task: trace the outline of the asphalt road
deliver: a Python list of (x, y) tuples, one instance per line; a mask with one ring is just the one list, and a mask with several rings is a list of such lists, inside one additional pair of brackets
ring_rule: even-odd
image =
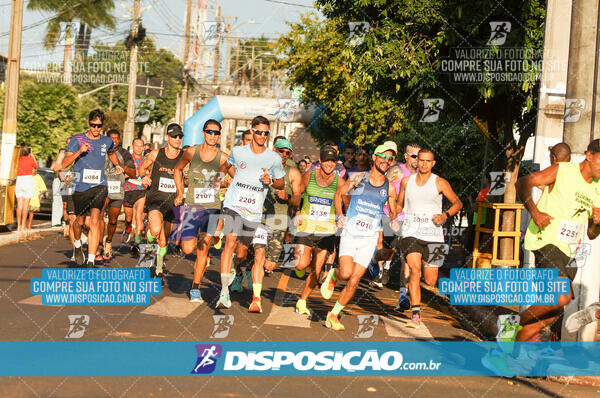
[[(41, 276), (41, 270), (46, 267), (66, 267), (71, 265), (69, 243), (60, 233), (45, 233), (42, 239), (0, 248), (0, 315), (3, 320), (0, 330), (0, 341), (65, 341), (69, 330), (68, 314), (84, 314), (89, 316), (89, 323), (80, 341), (206, 341), (214, 334), (214, 314), (234, 315), (234, 323), (224, 341), (306, 341), (308, 348), (311, 341), (355, 341), (358, 329), (358, 315), (376, 314), (379, 321), (369, 339), (375, 341), (404, 341), (427, 340), (476, 341), (478, 337), (463, 327), (459, 319), (430, 293), (425, 293), (423, 315), (424, 327), (415, 331), (405, 327), (409, 314), (394, 311), (396, 292), (386, 288), (381, 290), (372, 288), (364, 280), (351, 305), (344, 310), (341, 320), (347, 328), (342, 332), (334, 332), (324, 327), (323, 319), (339, 294), (339, 289), (330, 300), (323, 300), (317, 290), (309, 299), (309, 305), (317, 315), (312, 321), (294, 313), (293, 308), (303, 282), (289, 270), (277, 270), (263, 282), (263, 314), (247, 313), (251, 295), (247, 289), (242, 293), (232, 293), (233, 308), (222, 311), (213, 309), (220, 286), (217, 255), (212, 261), (201, 289), (206, 304), (189, 304), (187, 293), (191, 282), (193, 258), (168, 255), (166, 265), (170, 272), (161, 296), (153, 296), (151, 306), (42, 306), (39, 297), (30, 295), (30, 279)], [(597, 396), (597, 388), (561, 384), (541, 379), (521, 379), (445, 377), (310, 377), (236, 377), (232, 378), (154, 377), (10, 377), (0, 379), (0, 397), (54, 396), (59, 397), (143, 396), (154, 397), (199, 396), (432, 396), (471, 396), (475, 397), (538, 396)], [(119, 247), (117, 233), (114, 246), (118, 251), (112, 267), (133, 267), (137, 260), (123, 247)]]

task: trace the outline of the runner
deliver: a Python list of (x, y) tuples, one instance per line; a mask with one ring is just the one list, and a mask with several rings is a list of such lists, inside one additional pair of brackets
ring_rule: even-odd
[[(108, 195), (101, 213), (102, 215), (107, 208), (108, 212), (108, 225), (106, 225), (106, 238), (104, 246), (104, 254), (103, 259), (109, 262), (113, 255), (112, 250), (112, 239), (116, 230), (118, 217), (121, 212), (124, 200), (125, 178), (122, 169), (115, 168), (107, 158), (105, 165), (105, 171), (108, 187)], [(125, 170), (128, 176), (135, 178), (138, 171), (131, 155), (127, 150), (120, 145), (120, 134), (118, 130), (112, 128), (107, 135), (112, 139), (114, 146), (114, 152), (120, 163), (126, 166)], [(104, 223), (103, 216), (101, 218), (101, 227)], [(95, 257), (97, 261), (102, 258)]]
[(350, 169), (354, 167), (355, 163), (355, 158), (356, 146), (352, 144), (349, 144), (344, 146), (343, 154), (344, 160), (343, 165), (346, 169)]
[[(596, 139), (589, 143), (584, 160), (580, 163), (557, 163), (543, 170), (521, 178), (516, 183), (517, 193), (522, 200), (532, 219), (529, 224), (524, 241), (525, 249), (533, 251), (535, 256), (535, 264), (537, 268), (557, 268), (560, 278), (568, 278), (572, 283), (578, 268), (566, 266), (574, 255), (570, 245), (577, 246), (581, 243), (586, 224), (588, 238), (593, 241), (600, 233), (600, 150), (600, 140)], [(516, 341), (537, 340), (540, 332), (543, 328), (552, 324), (561, 314), (564, 308), (571, 300), (573, 294), (572, 289), (570, 294), (560, 295), (557, 305), (538, 305), (530, 306), (520, 314), (520, 322), (523, 327), (517, 336)], [(553, 189), (544, 191), (545, 199), (541, 198), (537, 206), (532, 199), (531, 191), (533, 187), (547, 186), (554, 183)]]
[[(142, 177), (138, 177), (134, 179), (130, 178), (125, 183), (124, 205), (125, 215), (125, 228), (121, 238), (121, 242), (128, 243), (130, 240), (132, 229), (132, 222), (135, 226), (134, 237), (134, 242), (131, 247), (134, 251), (139, 250), (139, 244), (141, 244), (144, 227), (144, 209), (146, 190), (142, 182)], [(144, 150), (144, 141), (140, 138), (135, 138), (132, 143), (132, 148), (133, 152), (131, 156), (136, 170), (139, 175), (139, 170), (145, 158), (143, 154)]]
[(250, 130), (245, 130), (242, 134), (241, 138), (241, 142), (240, 145), (243, 146), (249, 145), (252, 141), (252, 134)]
[(320, 151), (320, 168), (306, 173), (302, 177), (300, 189), (303, 194), (303, 204), (301, 209), (294, 218), (294, 223), (298, 228), (296, 243), (299, 259), (296, 268), (296, 275), (301, 278), (306, 273), (305, 269), (310, 266), (309, 273), (302, 292), (295, 306), (297, 313), (311, 316), (311, 312), (307, 307), (307, 299), (316, 286), (323, 266), (328, 255), (334, 252), (336, 237), (336, 214), (334, 201), (336, 194), (341, 195), (341, 190), (345, 186), (344, 182), (335, 171), (337, 159), (337, 154), (334, 148), (330, 146), (324, 146)]
[(265, 270), (272, 272), (279, 260), (283, 247), (288, 226), (288, 207), (297, 208), (300, 201), (300, 186), (301, 176), (297, 168), (291, 166), (288, 162), (291, 158), (293, 149), (291, 142), (284, 138), (280, 138), (274, 146), (281, 158), (281, 163), (285, 171), (285, 184), (284, 189), (269, 188), (264, 203), (264, 207), (266, 234), (266, 241), (259, 238), (254, 239), (254, 263), (252, 269), (252, 282), (253, 298), (249, 308), (249, 312), (262, 312), (262, 303), (260, 297)]
[[(194, 276), (189, 294), (191, 302), (203, 302), (200, 290), (200, 286), (207, 263), (208, 251), (217, 230), (222, 229), (217, 225), (223, 221), (217, 222), (221, 207), (221, 200), (215, 183), (220, 169), (226, 162), (228, 155), (217, 147), (221, 134), (221, 124), (217, 121), (211, 119), (205, 122), (203, 129), (204, 144), (188, 147), (174, 169), (174, 177), (177, 195), (174, 201), (175, 206), (182, 206), (181, 248), (185, 254), (191, 254), (196, 247), (196, 259), (194, 265)], [(183, 169), (188, 166), (188, 187), (184, 206), (184, 186)]]
[(59, 191), (62, 198), (63, 208), (63, 218), (65, 223), (65, 227), (64, 235), (69, 237), (70, 242), (73, 249), (73, 254), (72, 259), (74, 262), (73, 230), (72, 226), (76, 219), (72, 198), (73, 188), (73, 181), (72, 165), (66, 169), (62, 169), (62, 164), (70, 138), (70, 137), (66, 139), (65, 148), (60, 150), (58, 155), (53, 165), (53, 169), (58, 176), (59, 180), (60, 180)]
[[(329, 271), (325, 280), (321, 287), (321, 294), (326, 300), (332, 297), (336, 283), (341, 280), (346, 280), (347, 282), (331, 312), (327, 312), (326, 326), (335, 330), (345, 330), (338, 318), (341, 311), (350, 301), (354, 295), (359, 283), (367, 268), (375, 251), (385, 203), (392, 204), (390, 208), (393, 222), (392, 228), (396, 230), (399, 228), (395, 219), (396, 192), (388, 182), (385, 174), (394, 158), (392, 149), (384, 145), (378, 145), (372, 157), (374, 166), (367, 172), (358, 174), (335, 195), (335, 212), (339, 214), (337, 222), (338, 227), (343, 227), (339, 249), (339, 269), (333, 269)], [(346, 217), (342, 213), (342, 199), (346, 204), (350, 196)]]
[[(405, 219), (402, 224), (400, 250), (405, 259), (409, 269), (409, 277), (408, 288), (410, 295), (412, 314), (408, 327), (419, 328), (421, 324), (420, 306), (421, 300), (420, 282), (421, 276), (421, 266), (423, 261), (423, 275), (426, 283), (432, 287), (438, 280), (438, 267), (428, 264), (430, 244), (439, 247), (444, 244), (444, 235), (442, 225), (448, 219), (460, 211), (462, 203), (446, 180), (432, 173), (435, 162), (433, 151), (423, 148), (418, 153), (418, 170), (416, 174), (402, 180), (398, 197), (397, 211), (405, 211)], [(442, 211), (442, 195), (453, 205), (446, 211)]]
[[(167, 250), (167, 240), (170, 230), (171, 224), (174, 220), (173, 204), (176, 194), (176, 189), (174, 179), (174, 169), (183, 154), (180, 148), (183, 136), (182, 127), (176, 123), (170, 123), (166, 128), (167, 142), (167, 147), (154, 150), (147, 155), (139, 170), (140, 175), (145, 175), (142, 181), (144, 185), (148, 186), (147, 190), (146, 205), (148, 212), (148, 230), (146, 235), (148, 243), (153, 243), (156, 239), (159, 246), (156, 265), (153, 269), (154, 276), (161, 279), (164, 286), (163, 264)], [(152, 170), (149, 178), (147, 174), (150, 169)]]
[(241, 246), (248, 247), (251, 242), (262, 217), (263, 206), (268, 186), (278, 189), (283, 189), (285, 185), (284, 180), (285, 173), (281, 164), (281, 157), (265, 146), (269, 133), (269, 122), (264, 116), (257, 116), (251, 121), (252, 140), (249, 145), (234, 147), (226, 163), (221, 167), (220, 172), (224, 173), (233, 166), (235, 170), (235, 175), (231, 184), (226, 193), (223, 205), (224, 224), (226, 240), (221, 257), (221, 291), (216, 307), (230, 308), (229, 286), (234, 280), (230, 275), (233, 259), (233, 255), (238, 239)]
[(63, 170), (73, 164), (74, 182), (73, 202), (75, 214), (77, 218), (73, 225), (74, 234), (75, 260), (76, 264), (80, 266), (84, 264), (85, 260), (82, 243), (80, 239), (86, 211), (90, 211), (90, 227), (88, 239), (88, 256), (87, 267), (94, 267), (95, 255), (102, 232), (99, 228), (100, 211), (108, 193), (106, 177), (104, 173), (105, 160), (107, 155), (114, 165), (123, 168), (114, 152), (114, 145), (112, 140), (108, 137), (101, 135), (104, 118), (104, 113), (98, 109), (90, 112), (88, 119), (89, 130), (85, 133), (77, 134), (70, 139), (62, 165)]

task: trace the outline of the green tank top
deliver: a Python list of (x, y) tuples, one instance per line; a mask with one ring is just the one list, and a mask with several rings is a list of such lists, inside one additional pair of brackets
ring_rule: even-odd
[(592, 213), (591, 206), (600, 206), (600, 180), (595, 180), (591, 183), (586, 182), (580, 172), (580, 164), (563, 162), (559, 166), (554, 187), (550, 193), (545, 190), (537, 206), (540, 211), (548, 214), (553, 218), (548, 226), (541, 229), (531, 220), (525, 235), (524, 246), (527, 250), (537, 250), (548, 244), (554, 245), (570, 258), (575, 252), (576, 245), (580, 242), (588, 220)]
[[(288, 224), (288, 214), (289, 204), (287, 200), (282, 200), (276, 196), (275, 189), (271, 188), (270, 187), (265, 198), (264, 205), (265, 223), (271, 228), (279, 230), (287, 230)], [(288, 165), (285, 166), (285, 174), (284, 179), (285, 185), (284, 190), (287, 194), (289, 198), (293, 194), (289, 176), (291, 167)]]
[(311, 170), (310, 179), (303, 196), (303, 205), (301, 209), (302, 221), (298, 231), (313, 234), (324, 234), (322, 235), (334, 234), (336, 230), (334, 198), (337, 187), (339, 175), (336, 172), (333, 181), (328, 187), (321, 187), (316, 180), (316, 170)]
[(218, 190), (213, 188), (214, 183), (219, 171), (221, 155), (221, 151), (219, 148), (215, 157), (210, 162), (204, 162), (201, 158), (199, 152), (201, 146), (197, 146), (189, 166), (188, 175), (188, 188), (185, 197), (185, 204), (192, 205), (201, 206), (206, 209), (221, 209), (221, 201)]

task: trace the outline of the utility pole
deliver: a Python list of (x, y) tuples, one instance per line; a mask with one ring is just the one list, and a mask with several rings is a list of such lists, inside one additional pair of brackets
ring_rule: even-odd
[(109, 106), (108, 110), (111, 111), (112, 111), (113, 102), (114, 94), (114, 86), (111, 85), (110, 87), (109, 100)]
[(186, 15), (185, 34), (185, 40), (183, 60), (183, 75), (184, 85), (182, 90), (180, 100), (179, 123), (182, 127), (185, 120), (186, 107), (187, 99), (187, 94), (189, 81), (189, 77), (187, 71), (188, 58), (190, 43), (190, 31), (191, 9), (191, 0), (187, 0), (186, 5)]
[(0, 223), (4, 225), (10, 224), (13, 220), (14, 195), (14, 186), (8, 187), (8, 181), (13, 171), (13, 158), (16, 142), (17, 116), (19, 84), (23, 8), (23, 0), (12, 0), (8, 59), (6, 73), (6, 89), (5, 96), (2, 138), (0, 154), (0, 197), (3, 203), (0, 208), (2, 213)]
[(232, 17), (228, 15), (227, 19), (226, 32), (227, 36), (227, 40), (226, 63), (226, 81), (230, 82), (231, 78), (231, 57), (232, 39), (231, 35), (232, 21)]
[(254, 72), (255, 50), (255, 46), (253, 45), (252, 47), (250, 65), (250, 69), (251, 67), (250, 74), (250, 84), (248, 85), (252, 86), (254, 83)]
[(216, 36), (217, 34), (215, 49), (214, 57), (213, 76), (214, 95), (217, 95), (218, 91), (218, 81), (219, 65), (220, 57), (221, 23), (220, 17), (221, 15), (221, 6), (218, 6), (216, 12)]
[(133, 140), (133, 135), (135, 124), (134, 120), (135, 116), (135, 102), (137, 79), (137, 57), (138, 51), (137, 40), (140, 18), (140, 0), (134, 0), (133, 15), (133, 22), (131, 30), (132, 46), (130, 52), (130, 67), (128, 91), (127, 120), (126, 119), (123, 137), (123, 147), (129, 147)]
[(65, 41), (63, 65), (63, 82), (67, 84), (72, 84), (72, 63), (71, 59), (72, 31), (72, 23), (67, 23), (65, 31)]

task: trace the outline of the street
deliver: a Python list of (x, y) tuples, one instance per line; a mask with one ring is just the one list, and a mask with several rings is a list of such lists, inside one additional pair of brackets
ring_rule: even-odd
[[(334, 332), (324, 327), (324, 316), (339, 295), (340, 287), (330, 300), (324, 301), (316, 288), (307, 303), (317, 314), (313, 321), (297, 314), (293, 310), (297, 295), (304, 283), (289, 269), (278, 269), (263, 282), (263, 314), (252, 314), (247, 311), (251, 292), (232, 293), (233, 308), (221, 311), (213, 309), (219, 287), (218, 252), (212, 249), (213, 258), (204, 278), (201, 290), (206, 303), (190, 304), (187, 293), (191, 282), (193, 257), (185, 258), (169, 254), (165, 266), (171, 271), (160, 296), (152, 296), (151, 306), (42, 306), (40, 297), (30, 295), (30, 279), (40, 277), (42, 268), (70, 266), (70, 248), (62, 233), (45, 232), (42, 239), (0, 247), (0, 266), (2, 270), (0, 308), (4, 327), (0, 328), (0, 339), (6, 341), (214, 341), (218, 338), (229, 341), (278, 341), (306, 341), (308, 347), (311, 341), (356, 341), (361, 338), (377, 341), (411, 341), (422, 340), (451, 341), (478, 341), (477, 336), (464, 328), (456, 317), (431, 293), (424, 291), (423, 328), (407, 329), (408, 314), (394, 311), (396, 292), (387, 288), (374, 290), (365, 279), (351, 304), (343, 311), (341, 319), (347, 329), (342, 332)], [(308, 377), (237, 377), (233, 379), (210, 377), (199, 380), (182, 377), (88, 377), (34, 377), (7, 377), (0, 382), (0, 392), (12, 397), (45, 396), (168, 396), (304, 396), (309, 395), (342, 396), (360, 396), (370, 393), (386, 396), (430, 396), (437, 393), (453, 396), (502, 396), (517, 393), (521, 396), (592, 396), (598, 392), (596, 388), (562, 384), (540, 379), (389, 377), (336, 377), (330, 378)], [(113, 267), (134, 267), (137, 260), (116, 242), (120, 234), (116, 233), (115, 246), (119, 252), (112, 262)], [(81, 336), (76, 340), (71, 335), (69, 315), (87, 315), (89, 319)], [(378, 315), (377, 323), (371, 334), (359, 331), (359, 315)], [(216, 327), (214, 315), (234, 315), (233, 323), (223, 337), (223, 329)], [(170, 361), (168, 357), (156, 361)]]

